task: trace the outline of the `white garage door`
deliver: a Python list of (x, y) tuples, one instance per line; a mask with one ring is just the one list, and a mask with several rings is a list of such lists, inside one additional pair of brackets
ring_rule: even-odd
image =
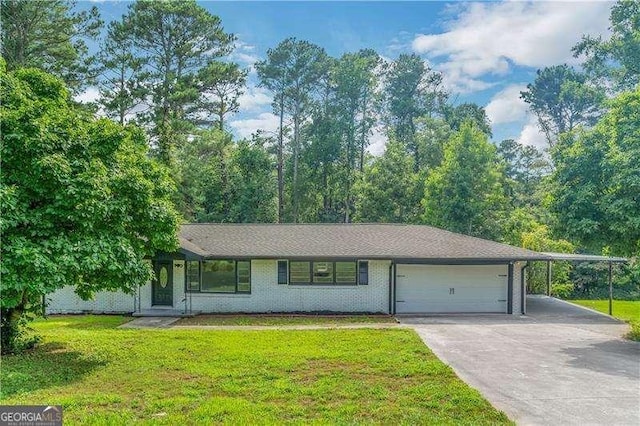
[(396, 276), (396, 313), (507, 313), (507, 265), (397, 265)]

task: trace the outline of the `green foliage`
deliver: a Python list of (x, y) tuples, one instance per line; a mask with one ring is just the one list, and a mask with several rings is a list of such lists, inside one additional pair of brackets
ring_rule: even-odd
[(472, 122), (479, 129), (489, 137), (492, 137), (491, 124), (484, 108), (474, 103), (463, 103), (456, 106), (447, 105), (444, 109), (444, 116), (445, 120), (450, 126), (453, 131), (459, 131), (463, 123), (468, 122)]
[(395, 138), (404, 144), (406, 148), (414, 157), (414, 167), (417, 172), (422, 166), (422, 159), (415, 139), (416, 129), (416, 119), (423, 116), (431, 117), (440, 110), (447, 97), (447, 93), (441, 88), (443, 75), (430, 69), (417, 54), (401, 54), (391, 65), (386, 77), (385, 94), (385, 106), (386, 120), (392, 131)]
[(105, 119), (95, 120), (70, 103), (69, 95), (62, 81), (38, 70), (22, 69), (12, 73), (1, 72), (1, 93), (2, 170), (0, 186), (0, 200), (3, 214), (0, 224), (3, 240), (1, 313), (15, 323), (25, 313), (39, 308), (41, 296), (71, 284), (79, 296), (86, 300), (100, 290), (131, 290), (151, 277), (151, 271), (144, 259), (159, 250), (171, 251), (176, 248), (177, 216), (169, 200), (174, 188), (164, 169), (147, 158), (147, 143), (139, 129), (132, 127), (123, 127)]
[(631, 90), (640, 83), (640, 3), (635, 0), (620, 0), (611, 8), (610, 21), (611, 36), (604, 41), (601, 37), (583, 36), (581, 41), (573, 49), (574, 57), (586, 57), (583, 65), (590, 79), (596, 84), (602, 87), (612, 87), (615, 92)]
[[(535, 251), (542, 252), (573, 253), (575, 249), (574, 245), (565, 240), (560, 240), (552, 238), (549, 228), (546, 225), (536, 224), (531, 231), (522, 233), (521, 238), (522, 240), (521, 247)], [(551, 295), (563, 297), (569, 295), (573, 290), (573, 284), (569, 278), (572, 266), (569, 262), (553, 262), (552, 269)], [(533, 262), (527, 270), (527, 279), (528, 291), (531, 293), (546, 293), (546, 276), (547, 266), (546, 262)]]
[(203, 68), (199, 70), (197, 79), (199, 88), (203, 95), (198, 102), (196, 112), (207, 117), (196, 120), (200, 123), (204, 122), (205, 124), (215, 123), (220, 130), (224, 130), (224, 121), (227, 114), (239, 112), (239, 98), (243, 93), (248, 71), (241, 69), (236, 63), (227, 63), (216, 61), (212, 61)]
[(371, 164), (366, 167), (362, 181), (357, 184), (356, 191), (359, 195), (356, 207), (356, 215), (353, 219), (357, 222), (388, 223), (415, 223), (419, 217), (421, 195), (418, 175), (413, 172), (413, 159), (405, 150), (402, 144), (392, 139), (387, 144), (383, 155), (374, 159)]
[(599, 107), (603, 99), (603, 95), (601, 91), (585, 84), (586, 76), (576, 71), (567, 65), (560, 65), (545, 68), (537, 71), (537, 75), (534, 83), (526, 85), (528, 90), (521, 92), (521, 98), (530, 105), (531, 111), (537, 116), (539, 125), (545, 134), (550, 146), (554, 146), (559, 136), (564, 133), (572, 130), (582, 124), (591, 124), (597, 119), (599, 112)]
[(97, 7), (92, 7), (89, 11), (73, 12), (76, 2), (64, 0), (3, 0), (0, 4), (2, 57), (6, 60), (8, 70), (15, 70), (19, 68), (33, 67), (41, 69), (62, 78), (70, 88), (77, 91), (87, 84), (93, 75), (93, 58), (89, 56), (85, 38), (96, 38), (99, 34), (102, 26)]
[(416, 133), (415, 137), (416, 145), (421, 162), (420, 169), (423, 171), (429, 171), (435, 168), (441, 164), (443, 160), (445, 143), (450, 139), (453, 132), (449, 124), (445, 121), (439, 118), (421, 117), (416, 120)]
[(617, 254), (632, 255), (640, 250), (640, 201), (638, 195), (640, 191), (640, 92), (639, 87), (633, 92), (623, 93), (610, 102), (610, 109), (592, 130), (582, 130), (566, 135), (551, 152), (556, 168), (553, 175), (552, 196), (549, 209), (558, 217), (560, 233), (594, 252), (599, 252), (607, 245)]
[[(608, 278), (608, 264), (604, 262), (597, 263), (580, 263), (571, 271), (571, 280), (576, 286), (570, 298), (589, 299), (608, 298), (609, 293)], [(612, 279), (614, 297), (618, 300), (640, 300), (640, 264), (636, 258), (632, 258), (629, 264), (617, 264), (613, 265), (613, 281)]]
[(177, 162), (181, 177), (181, 209), (184, 217), (189, 221), (204, 222), (271, 222), (275, 220), (274, 182), (272, 170), (273, 166), (271, 155), (266, 152), (259, 139), (251, 143), (244, 140), (235, 145), (230, 134), (216, 128), (202, 132), (189, 143), (184, 145), (177, 153)]
[(498, 162), (495, 148), (487, 139), (487, 135), (469, 123), (464, 123), (461, 128), (447, 143), (444, 148), (444, 159), (441, 165), (430, 172), (426, 180), (423, 203), (424, 212), (423, 220), (426, 224), (469, 235), (497, 239), (500, 235), (500, 218), (505, 211), (506, 201), (501, 183), (502, 169)]
[(541, 151), (532, 146), (525, 146), (511, 139), (507, 139), (502, 141), (498, 146), (498, 154), (504, 162), (505, 170), (505, 180), (504, 184), (509, 200), (514, 207), (538, 207), (542, 204), (543, 181), (543, 177), (550, 173), (551, 166)]

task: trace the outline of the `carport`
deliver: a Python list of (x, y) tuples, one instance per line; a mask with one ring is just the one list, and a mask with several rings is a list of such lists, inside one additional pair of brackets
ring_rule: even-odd
[[(608, 277), (609, 299), (609, 315), (612, 315), (613, 297), (613, 263), (624, 263), (628, 262), (628, 258), (596, 255), (563, 253), (544, 252), (546, 253), (542, 253), (551, 259), (547, 260), (546, 281), (546, 295), (551, 296), (552, 265), (553, 261), (565, 261), (577, 263), (587, 262), (594, 263), (604, 262), (608, 264)], [(526, 286), (522, 291), (526, 293)]]

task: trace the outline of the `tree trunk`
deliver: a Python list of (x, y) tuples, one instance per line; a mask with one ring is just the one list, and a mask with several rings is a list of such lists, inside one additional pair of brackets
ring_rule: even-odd
[(299, 144), (299, 120), (300, 120), (298, 111), (297, 110), (294, 116), (293, 157), (293, 180), (292, 184), (293, 202), (293, 222), (298, 224), (299, 205), (298, 182), (298, 166)]
[(283, 224), (284, 216), (284, 189), (283, 166), (283, 129), (284, 107), (284, 97), (281, 95), (280, 102), (279, 127), (278, 149), (277, 156), (278, 157), (277, 161), (278, 197), (278, 222)]

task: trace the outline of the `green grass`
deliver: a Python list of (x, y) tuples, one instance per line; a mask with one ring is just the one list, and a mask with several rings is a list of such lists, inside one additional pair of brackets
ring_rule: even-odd
[[(613, 316), (622, 320), (629, 322), (631, 326), (631, 330), (627, 335), (628, 338), (633, 340), (640, 341), (640, 301), (621, 301), (613, 300), (612, 310)], [(571, 302), (608, 314), (609, 310), (609, 300), (571, 300)]]
[(116, 329), (116, 325), (125, 321), (123, 317), (63, 316), (35, 323), (33, 327), (43, 335), (43, 342), (35, 351), (23, 355), (3, 357), (1, 373), (1, 404), (60, 404), (64, 406), (65, 422), (71, 424), (119, 424), (136, 422), (167, 424), (276, 424), (285, 423), (308, 424), (501, 424), (510, 423), (507, 417), (495, 409), (476, 391), (457, 378), (451, 369), (436, 358), (413, 331), (405, 329), (223, 331), (166, 329), (162, 330)]
[(199, 315), (192, 318), (185, 318), (174, 324), (180, 326), (200, 325), (213, 326), (268, 326), (299, 325), (336, 325), (370, 323), (396, 323), (395, 319), (391, 316), (387, 315), (281, 315)]

